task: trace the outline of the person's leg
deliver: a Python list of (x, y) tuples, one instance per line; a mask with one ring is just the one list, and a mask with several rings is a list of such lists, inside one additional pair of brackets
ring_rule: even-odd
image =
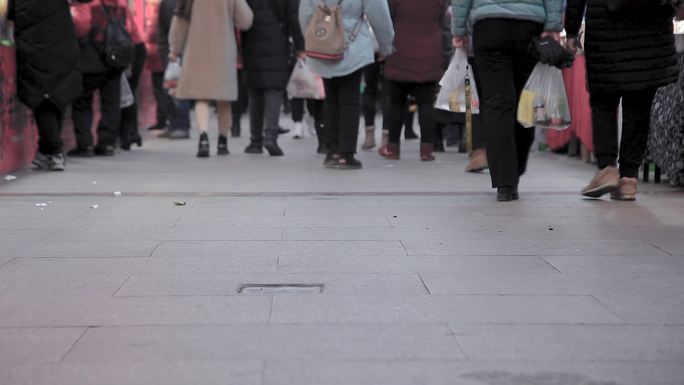
[(597, 158), (599, 171), (588, 185), (582, 189), (582, 195), (592, 198), (598, 198), (607, 193), (612, 192), (619, 187), (619, 173), (616, 167), (618, 152), (618, 110), (621, 94), (602, 93), (594, 91), (590, 96), (590, 102), (592, 117), (594, 152)]
[(164, 72), (155, 72), (151, 74), (154, 96), (156, 104), (156, 123), (148, 128), (148, 130), (161, 130), (166, 128), (168, 123), (172, 102), (167, 90), (163, 88), (164, 78)]
[(330, 79), (324, 79), (324, 84), (326, 97), (324, 101), (324, 129), (323, 142), (328, 153), (329, 157), (339, 153), (340, 109), (339, 103), (340, 93), (340, 78), (332, 78)]
[(121, 110), (120, 106), (121, 100), (121, 72), (109, 72), (105, 80), (100, 89), (100, 100), (101, 118), (98, 127), (98, 144), (96, 147), (96, 154), (109, 156), (113, 155), (113, 150), (119, 130), (121, 119)]
[(190, 116), (190, 112), (192, 104), (189, 100), (181, 100), (173, 98), (172, 100), (173, 104), (173, 109), (171, 112), (169, 123), (170, 132), (169, 137), (173, 139), (185, 139), (189, 138), (189, 132), (191, 127)]
[(339, 151), (349, 164), (357, 162), (360, 167), (360, 162), (354, 160), (354, 155), (356, 152), (358, 138), (360, 117), (360, 86), (362, 75), (362, 70), (359, 70), (349, 75), (344, 77), (339, 84), (340, 135), (339, 144)]
[(632, 178), (637, 178), (639, 169), (644, 161), (644, 155), (647, 148), (651, 114), (651, 109), (657, 89), (650, 88), (645, 90), (625, 93), (623, 97), (623, 124), (621, 141), (619, 153), (619, 169), (621, 177)]
[(434, 101), (436, 93), (436, 83), (422, 83), (415, 86), (414, 93), (418, 109), (419, 120), (421, 132), (421, 143), (426, 144), (433, 144), (435, 135), (435, 124), (436, 126), (435, 116)]
[(301, 123), (304, 117), (305, 110), (304, 109), (304, 99), (296, 98), (291, 100), (290, 100), (292, 115), (292, 120), (296, 123)]
[(513, 62), (509, 39), (505, 37), (505, 25), (498, 20), (484, 20), (475, 24), (474, 38), (475, 60), (479, 69), (483, 98), (481, 108), (484, 112), (483, 119), (488, 150), (487, 154), (491, 173), (492, 187), (497, 188), (505, 187), (510, 188), (517, 187), (519, 182), (517, 149), (515, 140), (516, 118), (516, 103), (517, 99), (514, 78)]
[(229, 132), (233, 121), (231, 109), (232, 109), (231, 102), (227, 101), (217, 101), (217, 113), (218, 117), (219, 133), (217, 153), (219, 155), (225, 155), (229, 154), (227, 138)]
[(238, 80), (238, 100), (232, 103), (232, 113), (233, 119), (231, 133), (233, 137), (239, 137), (241, 134), (241, 119), (242, 115), (246, 113), (248, 104), (249, 94), (246, 84), (245, 74), (243, 70), (238, 70), (237, 78)]
[(45, 100), (34, 110), (34, 117), (37, 127), (39, 135), (39, 152), (45, 155), (55, 155), (62, 154), (63, 150), (63, 145), (61, 137), (61, 129), (63, 118), (63, 112), (49, 100)]
[(83, 77), (83, 89), (82, 93), (72, 104), (72, 118), (77, 145), (76, 149), (70, 151), (69, 155), (76, 155), (76, 153), (87, 156), (86, 151), (92, 152), (94, 141), (92, 132), (93, 116), (93, 95), (95, 90), (99, 88), (104, 79), (104, 75), (85, 74)]
[(303, 121), (305, 112), (304, 108), (304, 104), (305, 100), (296, 98), (290, 101), (291, 105), (292, 115), (292, 119), (294, 123), (294, 130), (293, 137), (296, 139), (300, 139), (305, 137), (305, 132), (303, 128)]
[(284, 155), (282, 149), (278, 146), (277, 141), (280, 130), (279, 122), (282, 103), (283, 99), (282, 96), (284, 92), (280, 89), (269, 89), (264, 91), (264, 107), (265, 129), (264, 146), (271, 156), (280, 156)]
[[(515, 52), (513, 57), (516, 104), (517, 107), (518, 99), (537, 63), (538, 62), (529, 55), (529, 43), (534, 37), (539, 36), (542, 32), (542, 27), (533, 25), (530, 26), (526, 25), (517, 29), (516, 39), (514, 48)], [(526, 172), (529, 156), (529, 154), (535, 138), (535, 128), (525, 128), (515, 119), (515, 132), (517, 156), (518, 160), (518, 175), (521, 176)]]
[[(482, 121), (482, 109), (479, 114), (473, 114), (472, 119), (472, 139), (473, 151), (485, 149), (485, 136), (484, 129)], [(477, 66), (474, 59), (469, 59), (469, 63), (473, 71), (474, 81), (477, 92), (480, 99), (482, 98), (482, 90), (480, 85), (480, 81), (479, 74), (477, 71)]]
[(618, 149), (618, 111), (621, 95), (604, 93), (595, 91), (590, 96), (590, 102), (592, 118), (594, 152), (597, 159), (599, 169), (603, 169), (610, 166), (617, 167)]
[(434, 105), (437, 83), (422, 83), (416, 85), (413, 92), (418, 106), (418, 111), (421, 134), (420, 137), (421, 141), (420, 152), (421, 161), (430, 161), (435, 159), (433, 154), (434, 146), (436, 121)]
[(406, 102), (409, 88), (407, 84), (390, 80), (385, 81), (385, 96), (387, 99), (383, 119), (386, 123), (386, 128), (389, 134), (387, 146), (380, 147), (379, 154), (389, 159), (399, 159), (400, 155), (400, 149), (401, 131), (404, 120), (404, 114), (406, 111)]
[(198, 129), (200, 134), (197, 157), (202, 158), (210, 157), (210, 144), (208, 134), (210, 119), (210, 102), (206, 100), (202, 100), (200, 101), (196, 101), (195, 106), (195, 112)]
[[(138, 105), (136, 96), (133, 105), (125, 108), (121, 110), (120, 138), (123, 147), (130, 146), (131, 143), (137, 143), (139, 147), (142, 146), (142, 139), (139, 133), (138, 124)], [(137, 95), (140, 79), (144, 69), (147, 53), (144, 43), (135, 45), (135, 59), (131, 67), (131, 76), (127, 78), (130, 87), (134, 95)]]
[(364, 81), (365, 85), (362, 100), (363, 114), (366, 128), (375, 127), (376, 107), (379, 85), (380, 72), (381, 64), (376, 62), (365, 67), (363, 71)]
[(405, 108), (403, 112), (403, 116), (404, 138), (410, 140), (417, 139), (418, 137), (413, 130), (415, 113), (414, 111), (415, 107), (415, 101), (412, 97), (408, 97), (406, 101)]
[(263, 153), (264, 125), (264, 107), (265, 103), (264, 96), (264, 91), (260, 89), (249, 89), (249, 101), (250, 107), (249, 111), (250, 117), (250, 143), (245, 150), (246, 153)]

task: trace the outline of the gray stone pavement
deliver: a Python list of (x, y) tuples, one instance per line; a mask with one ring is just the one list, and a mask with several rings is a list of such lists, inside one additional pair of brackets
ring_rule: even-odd
[[(354, 173), (323, 169), (312, 139), (297, 142), (287, 137), (281, 140), (288, 156), (280, 159), (242, 154), (246, 139), (232, 140), (229, 158), (194, 159), (195, 143), (148, 139), (144, 148), (109, 159), (70, 160), (66, 174), (23, 172), (16, 181), (0, 183), (0, 385), (120, 385), (124, 384), (207, 385), (684, 385), (684, 193), (666, 186), (644, 185), (638, 203), (581, 200), (576, 192), (592, 177), (592, 166), (556, 155), (534, 154), (518, 203), (496, 204), (487, 175), (465, 175), (465, 155), (446, 153), (434, 164), (419, 163), (416, 143), (405, 143), (401, 162), (382, 161), (375, 153), (361, 153), (366, 169)], [(322, 285), (311, 288), (243, 288), (247, 285), (301, 284)]]

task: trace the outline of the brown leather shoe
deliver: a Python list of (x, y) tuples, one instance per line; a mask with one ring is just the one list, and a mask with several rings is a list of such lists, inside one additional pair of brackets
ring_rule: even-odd
[(421, 143), (420, 148), (420, 157), (421, 161), (433, 161), (437, 158), (433, 155), (434, 145), (433, 143)]
[(394, 160), (396, 160), (400, 159), (400, 145), (397, 143), (387, 143), (387, 145), (383, 147), (381, 147), (378, 151), (380, 155), (387, 159)]
[(472, 153), (468, 164), (465, 169), (466, 172), (471, 173), (475, 173), (480, 172), (488, 168), (488, 164), (486, 150), (482, 149), (476, 149)]
[(635, 201), (636, 199), (638, 179), (636, 178), (620, 177), (619, 187), (611, 193), (611, 199), (619, 201)]
[(619, 177), (619, 173), (616, 167), (612, 166), (609, 166), (601, 170), (599, 170), (588, 186), (583, 189), (581, 193), (583, 196), (591, 198), (599, 198), (607, 193), (611, 193), (619, 187), (620, 182)]

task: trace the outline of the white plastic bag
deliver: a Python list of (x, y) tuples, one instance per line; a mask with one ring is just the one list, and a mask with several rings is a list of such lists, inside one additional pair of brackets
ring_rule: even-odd
[(135, 102), (135, 98), (132, 90), (125, 74), (126, 73), (122, 73), (120, 77), (121, 89), (120, 108), (126, 108), (132, 106)]
[(325, 98), (325, 93), (322, 78), (314, 73), (309, 67), (304, 59), (298, 59), (291, 76), (286, 89), (289, 98), (294, 99), (310, 99), (321, 100)]
[(173, 62), (169, 62), (166, 68), (164, 75), (164, 88), (168, 90), (170, 95), (174, 95), (180, 78), (182, 70), (181, 63), (180, 59)]
[(466, 83), (469, 82), (470, 88), (472, 113), (478, 114), (480, 104), (475, 82), (474, 74), (467, 60), (467, 55), (465, 51), (461, 49), (457, 49), (446, 72), (440, 82), (441, 88), (436, 101), (435, 108), (453, 112), (462, 113), (466, 113)]
[(518, 122), (525, 127), (549, 128), (556, 130), (563, 130), (568, 128), (571, 123), (570, 109), (561, 70), (555, 67), (540, 63), (535, 68), (527, 82), (520, 96), (517, 115)]

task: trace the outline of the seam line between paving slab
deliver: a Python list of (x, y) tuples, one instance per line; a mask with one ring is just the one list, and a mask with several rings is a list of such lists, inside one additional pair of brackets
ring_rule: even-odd
[(87, 326), (80, 335), (69, 348), (60, 359), (57, 363), (62, 363), (70, 353), (71, 353), (78, 343), (84, 336), (92, 327), (93, 326)]
[[(445, 325), (444, 321), (431, 323), (421, 322), (397, 323), (327, 323), (205, 323), (175, 324), (101, 324), (96, 326), (92, 325), (42, 325), (20, 326), (0, 326), (0, 330), (54, 329), (95, 328), (175, 328), (198, 327), (246, 327), (255, 326), (263, 327), (302, 326), (310, 327), (321, 326), (343, 326), (347, 327), (370, 326), (426, 326)], [(461, 326), (538, 326), (561, 327), (605, 327), (622, 328), (645, 327), (674, 328), (678, 329), (684, 327), (684, 324), (640, 323), (541, 323), (527, 322), (523, 323), (503, 322), (499, 323), (495, 322), (448, 322), (449, 325)]]
[[(213, 198), (229, 197), (270, 198), (305, 197), (379, 197), (385, 196), (406, 197), (420, 197), (424, 196), (443, 197), (465, 197), (490, 196), (495, 193), (491, 191), (447, 191), (443, 192), (427, 191), (406, 191), (402, 192), (392, 191), (361, 191), (339, 192), (194, 192), (125, 192), (121, 198), (130, 197), (152, 197), (163, 198), (183, 196), (200, 198), (204, 197)], [(112, 192), (0, 192), (0, 197), (112, 197)], [(574, 196), (580, 199), (584, 199), (575, 191), (535, 191), (523, 192), (525, 196)], [(670, 196), (679, 196), (683, 194), (679, 189), (670, 191), (640, 191), (639, 195)]]

